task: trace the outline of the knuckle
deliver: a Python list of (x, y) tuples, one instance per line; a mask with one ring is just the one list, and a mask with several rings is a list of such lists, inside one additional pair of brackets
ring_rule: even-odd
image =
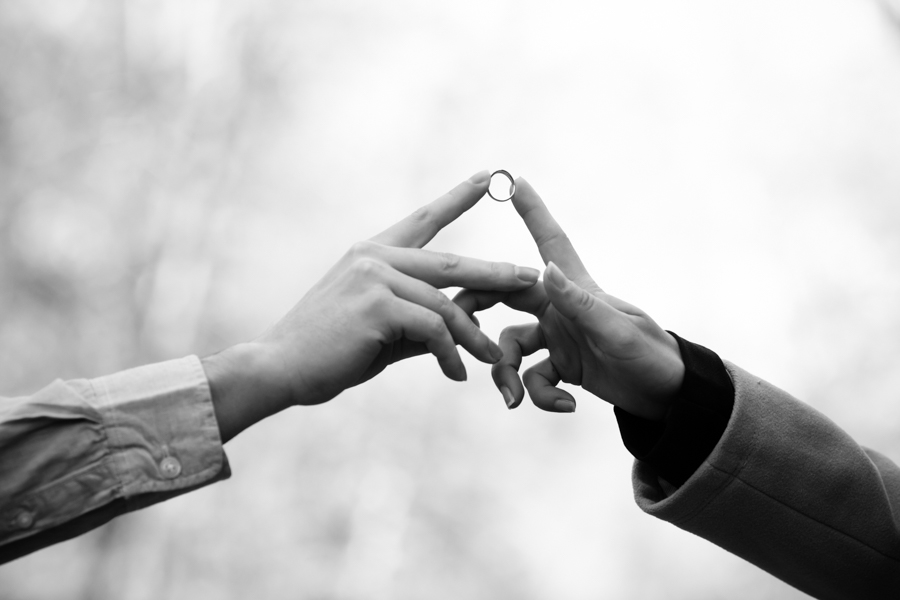
[(349, 257), (354, 260), (357, 259), (369, 257), (377, 257), (381, 255), (380, 249), (384, 246), (371, 240), (362, 240), (353, 244), (348, 252)]
[(504, 341), (518, 338), (517, 331), (521, 326), (506, 326), (501, 332), (499, 336), (499, 341)]
[(368, 256), (364, 256), (355, 259), (352, 266), (354, 273), (357, 277), (370, 279), (377, 278), (382, 271), (383, 265), (378, 261)]
[(538, 384), (541, 377), (538, 371), (534, 367), (530, 367), (522, 373), (522, 379), (523, 383), (530, 393), (536, 386)]
[(443, 271), (453, 271), (457, 269), (460, 263), (460, 257), (454, 254), (445, 252), (439, 253), (440, 267)]
[(435, 313), (431, 313), (427, 318), (425, 325), (427, 330), (431, 336), (436, 339), (444, 339), (446, 332), (446, 330), (443, 319)]
[(584, 311), (588, 310), (593, 307), (594, 301), (594, 297), (587, 291), (582, 290), (575, 299), (575, 304), (577, 308)]
[(568, 244), (570, 241), (566, 233), (560, 229), (556, 229), (539, 235), (535, 240), (538, 246)]
[(368, 256), (373, 243), (367, 240), (359, 241), (353, 244), (349, 250), (348, 255), (352, 257), (357, 257)]
[(434, 220), (434, 216), (433, 212), (429, 206), (424, 206), (415, 210), (410, 216), (410, 221), (417, 225), (426, 226), (433, 224)]
[(531, 329), (532, 325), (522, 324), (506, 326), (501, 332), (500, 337), (503, 339), (507, 339), (518, 340), (527, 337)]
[(387, 314), (390, 310), (390, 302), (392, 299), (392, 295), (387, 287), (382, 285), (374, 285), (365, 290), (361, 296), (363, 300), (363, 305), (367, 307), (370, 314)]
[(432, 303), (435, 308), (435, 310), (446, 318), (450, 318), (454, 317), (456, 305), (442, 292), (436, 289), (433, 289), (429, 292), (432, 297)]

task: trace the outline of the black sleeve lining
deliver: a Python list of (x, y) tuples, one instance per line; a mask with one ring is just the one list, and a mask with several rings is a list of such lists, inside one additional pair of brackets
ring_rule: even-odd
[(665, 480), (675, 486), (680, 486), (694, 473), (716, 446), (730, 419), (734, 401), (734, 387), (722, 360), (711, 350), (683, 339), (670, 331), (677, 341), (686, 368), (682, 385), (664, 421), (652, 421), (635, 416), (616, 407), (615, 412), (623, 441), (627, 449), (636, 459), (649, 465)]

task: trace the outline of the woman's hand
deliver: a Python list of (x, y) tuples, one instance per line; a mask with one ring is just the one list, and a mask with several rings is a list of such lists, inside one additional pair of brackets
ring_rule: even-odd
[[(526, 387), (535, 405), (545, 410), (556, 412), (574, 412), (575, 402), (571, 394), (555, 386), (561, 381), (580, 386), (599, 397), (637, 416), (657, 420), (665, 418), (669, 402), (681, 387), (684, 368), (676, 340), (641, 310), (604, 292), (590, 276), (568, 238), (531, 186), (520, 178), (512, 201), (536, 242), (546, 266), (543, 281), (528, 289), (510, 292), (462, 291), (454, 300), (468, 313), (488, 308), (499, 302), (537, 317), (539, 322), (504, 328), (499, 341), (504, 356), (492, 369), (493, 378), (510, 409), (520, 405)], [(544, 348), (548, 348), (551, 355), (524, 372), (524, 389), (518, 373), (522, 358)]]
[(288, 406), (318, 404), (331, 399), (345, 389), (369, 380), (395, 361), (429, 352), (435, 356), (445, 376), (458, 381), (466, 380), (466, 372), (456, 347), (457, 343), (483, 362), (495, 364), (502, 356), (501, 349), (478, 328), (473, 318), (438, 289), (456, 287), (509, 292), (533, 287), (541, 272), (537, 270), (420, 249), (437, 233), (471, 207), (485, 194), (490, 173), (483, 171), (370, 240), (358, 243), (277, 323), (252, 343), (242, 344), (204, 360), (223, 437), (227, 439), (249, 425)]

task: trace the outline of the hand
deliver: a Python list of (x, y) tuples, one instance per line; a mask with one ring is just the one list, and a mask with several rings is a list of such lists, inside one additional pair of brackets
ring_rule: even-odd
[(536, 406), (552, 412), (574, 412), (575, 401), (571, 394), (555, 386), (561, 381), (581, 386), (595, 395), (637, 416), (655, 420), (664, 419), (670, 401), (680, 388), (685, 371), (676, 340), (641, 310), (604, 292), (591, 277), (568, 238), (532, 187), (519, 177), (512, 202), (532, 235), (547, 266), (543, 281), (528, 289), (509, 292), (461, 291), (454, 300), (467, 312), (483, 310), (499, 302), (538, 317), (538, 323), (508, 327), (502, 331), (499, 342), (504, 356), (492, 369), (493, 378), (509, 408), (518, 407), (525, 391), (517, 373), (523, 358), (545, 347), (551, 355), (524, 372), (524, 385)]
[(437, 233), (471, 207), (485, 194), (490, 173), (483, 171), (368, 241), (358, 243), (276, 324), (252, 343), (239, 345), (204, 361), (223, 437), (227, 439), (251, 424), (290, 405), (312, 405), (330, 400), (345, 389), (369, 380), (395, 361), (429, 352), (435, 356), (445, 376), (458, 381), (466, 380), (466, 371), (455, 345), (459, 344), (482, 362), (496, 363), (502, 355), (501, 349), (480, 330), (473, 318), (438, 289), (452, 286), (499, 291), (517, 291), (533, 286), (541, 273), (537, 270), (420, 249)]

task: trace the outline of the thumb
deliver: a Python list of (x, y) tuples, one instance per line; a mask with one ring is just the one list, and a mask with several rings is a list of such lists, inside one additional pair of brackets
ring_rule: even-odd
[(567, 278), (563, 272), (551, 260), (548, 264), (544, 274), (544, 286), (550, 301), (557, 310), (567, 318), (590, 330), (598, 331), (604, 321), (610, 318), (615, 310), (600, 298), (589, 292)]

